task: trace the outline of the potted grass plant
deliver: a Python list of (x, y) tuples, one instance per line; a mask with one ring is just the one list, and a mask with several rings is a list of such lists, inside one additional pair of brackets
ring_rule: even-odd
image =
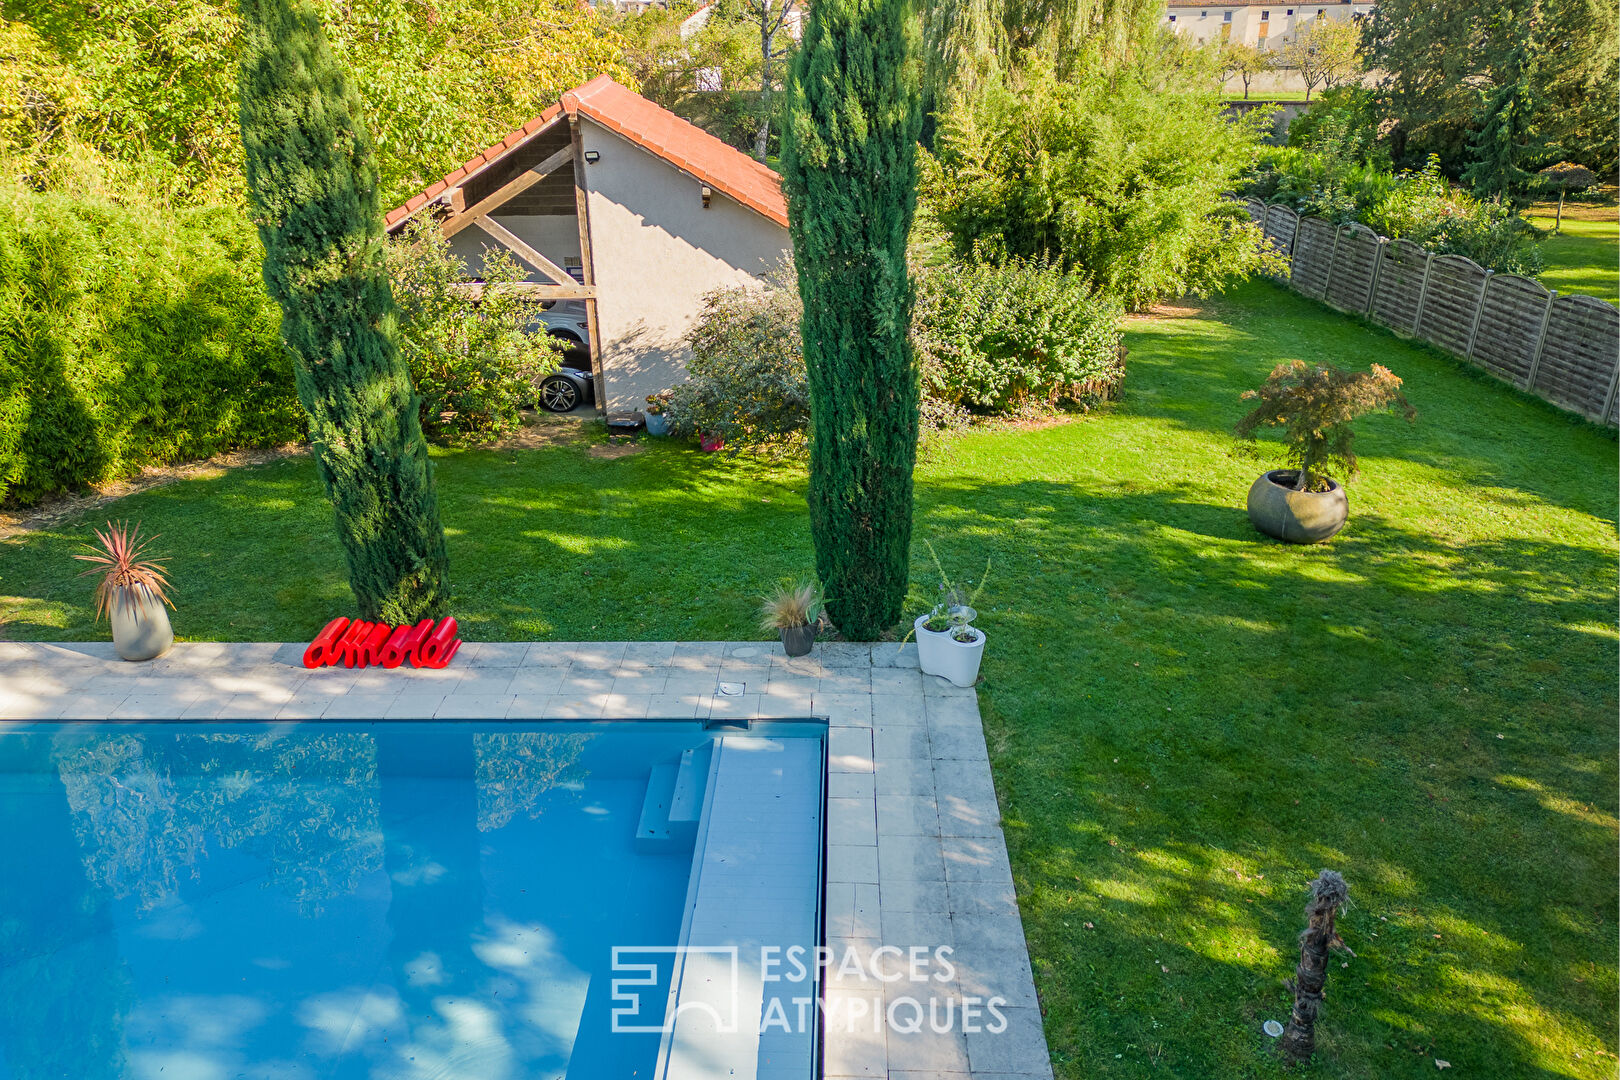
[(1341, 483), (1326, 474), (1332, 468), (1346, 482), (1358, 473), (1351, 424), (1358, 417), (1394, 406), (1411, 422), (1417, 414), (1400, 392), (1401, 380), (1383, 366), (1374, 363), (1368, 372), (1348, 372), (1329, 365), (1312, 366), (1296, 359), (1278, 365), (1260, 388), (1244, 392), (1242, 398), (1259, 402), (1236, 426), (1237, 437), (1253, 442), (1261, 427), (1282, 427), (1290, 468), (1268, 470), (1252, 484), (1246, 503), (1250, 518), (1260, 532), (1284, 542), (1305, 544), (1325, 541), (1342, 529), (1348, 517), (1348, 501)]
[(976, 684), (987, 636), (971, 624), (977, 614), (975, 606), (988, 578), (990, 564), (987, 559), (985, 572), (971, 592), (962, 584), (952, 581), (945, 571), (931, 543), (924, 542), (941, 580), (932, 608), (914, 621), (913, 632), (917, 637), (919, 665), (923, 673), (945, 678), (956, 686), (968, 687)]
[(164, 606), (173, 606), (168, 599), (164, 565), (147, 555), (149, 543), (157, 537), (142, 537), (139, 522), (132, 529), (125, 523), (108, 522), (106, 532), (96, 530), (98, 545), (86, 545), (87, 552), (73, 557), (95, 564), (79, 576), (99, 576), (95, 593), (97, 622), (106, 617), (110, 620), (115, 650), (125, 661), (144, 661), (163, 656), (173, 644), (173, 632)]
[(810, 652), (820, 625), (824, 609), (824, 599), (817, 585), (805, 582), (783, 583), (762, 598), (759, 621), (763, 630), (777, 631), (787, 655), (791, 657), (803, 656)]

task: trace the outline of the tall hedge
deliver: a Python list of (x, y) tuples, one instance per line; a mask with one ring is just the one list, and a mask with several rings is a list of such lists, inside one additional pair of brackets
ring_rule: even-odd
[(817, 566), (831, 613), (846, 637), (871, 640), (898, 621), (907, 584), (919, 402), (919, 370), (907, 336), (913, 298), (907, 272), (906, 245), (915, 207), (920, 113), (910, 13), (904, 0), (819, 0), (811, 5), (792, 73), (783, 158), (799, 287), (804, 307), (802, 330), (811, 393), (810, 516)]
[(260, 247), (249, 223), (228, 211), (161, 211), (0, 184), (0, 415), (0, 502), (25, 506), (60, 492), (129, 475), (144, 467), (203, 457), (229, 449), (287, 443), (302, 435), (302, 414), (293, 391), (290, 360), (279, 339), (278, 314), (257, 279)]
[(266, 253), (263, 272), (268, 291), (283, 309), (282, 334), (293, 354), (299, 397), (310, 417), (309, 429), (321, 478), (335, 508), (338, 529), (360, 615), (367, 619), (401, 624), (441, 612), (448, 597), (447, 556), (428, 456), (407, 366), (394, 343), (396, 312), (388, 281), (373, 146), (360, 116), (360, 102), (330, 52), (315, 9), (307, 0), (242, 0), (243, 36), (240, 75), (240, 116), (249, 196)]

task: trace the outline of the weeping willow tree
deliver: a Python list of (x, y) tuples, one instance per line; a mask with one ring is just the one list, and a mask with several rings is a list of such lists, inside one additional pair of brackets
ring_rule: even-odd
[(1128, 60), (1136, 46), (1154, 36), (1163, 8), (1162, 0), (930, 0), (923, 12), (924, 89), (930, 109), (944, 107), (953, 96), (969, 96), (993, 74), (1008, 69), (1013, 59), (1025, 53), (1035, 53), (1062, 78), (1072, 74), (1088, 61), (1112, 63)]

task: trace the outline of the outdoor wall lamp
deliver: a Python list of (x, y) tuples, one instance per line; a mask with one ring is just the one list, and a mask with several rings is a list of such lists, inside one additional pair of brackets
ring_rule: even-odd
[(587, 164), (594, 164), (599, 161), (600, 155), (598, 151), (592, 150), (584, 151), (584, 159)]
[(702, 204), (705, 209), (709, 208), (711, 204), (712, 192), (711, 188), (705, 185), (701, 187), (701, 192)]

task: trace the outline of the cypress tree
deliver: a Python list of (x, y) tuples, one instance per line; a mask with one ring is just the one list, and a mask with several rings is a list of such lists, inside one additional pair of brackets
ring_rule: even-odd
[(793, 69), (783, 159), (799, 288), (804, 305), (802, 335), (811, 395), (809, 508), (818, 572), (840, 631), (851, 639), (873, 639), (899, 619), (907, 582), (919, 403), (919, 370), (907, 336), (913, 299), (905, 248), (915, 209), (916, 152), (920, 115), (912, 42), (913, 22), (904, 0), (818, 0), (811, 4)]
[(361, 618), (398, 624), (440, 613), (448, 595), (446, 550), (431, 471), (407, 366), (395, 347), (395, 306), (386, 274), (374, 152), (357, 97), (331, 53), (315, 10), (308, 0), (241, 0), (244, 36), (240, 72), (240, 116), (248, 193), (265, 253), (263, 273), (269, 292), (283, 310), (282, 334), (294, 357), (298, 393), (306, 412), (319, 475), (331, 501)]

